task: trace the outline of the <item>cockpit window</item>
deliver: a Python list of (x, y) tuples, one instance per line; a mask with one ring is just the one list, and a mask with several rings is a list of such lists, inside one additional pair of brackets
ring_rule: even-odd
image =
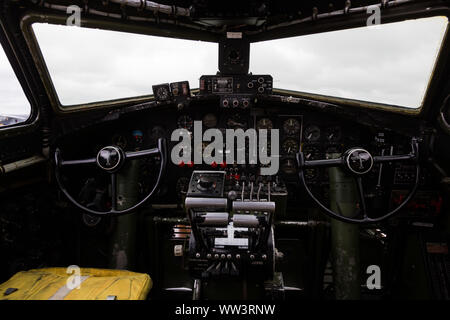
[(54, 87), (61, 104), (65, 106), (141, 96), (152, 94), (152, 85), (180, 80), (188, 80), (194, 88), (198, 86), (199, 78), (202, 74), (214, 74), (217, 70), (217, 57), (218, 47), (217, 43), (159, 37), (96, 29), (40, 23), (34, 23), (32, 27), (37, 39)]
[(251, 43), (250, 71), (254, 73), (267, 73), (273, 75), (275, 88), (364, 101), (411, 108), (420, 108), (422, 104), (438, 53), (447, 28), (448, 21), (447, 17), (433, 17), (332, 32)]
[(0, 45), (0, 81), (2, 84), (0, 87), (0, 128), (6, 126), (14, 125), (25, 121), (29, 118), (31, 111), (31, 106), (17, 78), (5, 53)]

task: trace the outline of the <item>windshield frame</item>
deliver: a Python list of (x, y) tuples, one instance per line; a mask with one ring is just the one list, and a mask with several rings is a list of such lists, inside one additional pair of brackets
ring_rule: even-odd
[[(106, 108), (114, 108), (151, 101), (153, 100), (153, 94), (142, 96), (80, 104), (67, 106), (61, 104), (58, 97), (37, 40), (31, 25), (36, 22), (65, 25), (67, 16), (63, 14), (43, 13), (32, 11), (24, 15), (21, 21), (21, 28), (50, 100), (54, 110), (59, 113), (68, 113), (76, 111), (98, 110)], [(406, 108), (398, 106), (372, 102), (356, 100), (310, 93), (274, 88), (275, 94), (312, 99), (351, 107), (366, 108), (410, 115), (419, 115), (432, 108), (432, 99), (435, 95), (444, 72), (444, 67), (447, 59), (446, 55), (449, 51), (449, 22), (447, 28), (429, 80), (426, 89), (420, 108)], [(82, 26), (88, 28), (96, 28), (114, 31), (118, 31), (191, 40), (199, 40), (218, 43), (221, 35), (199, 30), (190, 30), (179, 28), (159, 28), (158, 26), (133, 24), (96, 18), (82, 18)], [(354, 17), (336, 24), (325, 24), (318, 29), (311, 30), (310, 26), (303, 29), (298, 27), (286, 28), (275, 33), (273, 31), (263, 35), (249, 35), (248, 39), (250, 43), (274, 39), (278, 39), (337, 30), (348, 29), (364, 26), (366, 16)], [(406, 13), (388, 14), (383, 17), (382, 24), (424, 17), (445, 16), (450, 21), (450, 10), (444, 6), (425, 11), (421, 10)]]

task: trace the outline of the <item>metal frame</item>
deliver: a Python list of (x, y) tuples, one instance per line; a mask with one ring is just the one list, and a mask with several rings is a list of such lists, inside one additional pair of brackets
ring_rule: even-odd
[[(21, 24), (22, 31), (27, 42), (42, 79), (53, 108), (56, 112), (65, 113), (82, 110), (119, 107), (129, 104), (152, 100), (152, 95), (105, 101), (69, 106), (62, 106), (59, 101), (54, 88), (36, 39), (30, 25), (34, 22), (47, 22), (59, 24), (63, 24), (66, 16), (54, 13), (36, 12), (27, 13), (22, 19)], [(442, 69), (447, 59), (446, 54), (450, 48), (448, 26), (428, 84), (424, 99), (420, 108), (414, 109), (397, 106), (314, 94), (280, 89), (274, 89), (275, 92), (296, 97), (302, 97), (340, 104), (344, 106), (359, 107), (410, 115), (421, 115), (430, 109), (441, 79), (444, 75)], [(247, 35), (249, 41), (253, 42), (339, 30), (364, 26), (367, 18), (366, 14), (360, 10), (353, 12), (351, 7), (347, 14), (323, 14), (327, 21), (322, 24), (318, 24), (313, 20), (272, 29), (257, 33)], [(218, 42), (221, 35), (213, 32), (194, 30), (182, 30), (173, 27), (161, 28), (156, 25), (145, 24), (130, 20), (126, 23), (108, 18), (98, 18), (94, 19), (90, 17), (82, 20), (83, 27), (97, 27), (109, 30), (120, 31), (187, 39), (201, 39), (205, 41)], [(442, 5), (436, 6), (436, 1), (424, 2), (407, 1), (402, 5), (383, 8), (383, 23), (393, 22), (423, 17), (440, 16), (450, 17), (450, 9)]]

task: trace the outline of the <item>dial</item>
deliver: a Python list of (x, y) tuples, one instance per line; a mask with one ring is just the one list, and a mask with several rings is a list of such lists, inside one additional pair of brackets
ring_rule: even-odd
[(327, 128), (327, 129), (325, 134), (328, 141), (333, 142), (338, 141), (340, 140), (342, 135), (341, 128), (338, 126), (334, 126)]
[(202, 120), (204, 126), (208, 128), (211, 128), (216, 127), (217, 123), (217, 117), (213, 113), (209, 113), (205, 115)]
[(186, 115), (183, 115), (179, 117), (177, 121), (178, 128), (183, 128), (189, 130), (189, 131), (192, 130), (193, 124), (193, 120), (190, 116)]
[(262, 118), (258, 121), (257, 125), (257, 129), (265, 129), (269, 130), (273, 128), (273, 124), (271, 120), (268, 118)]
[(294, 135), (298, 133), (300, 129), (300, 124), (298, 120), (293, 118), (289, 118), (283, 122), (283, 128), (284, 132), (288, 135)]
[(318, 148), (314, 146), (304, 146), (303, 149), (304, 158), (306, 161), (315, 160), (319, 158), (320, 154), (320, 152)]
[(155, 97), (156, 95), (157, 100), (162, 101), (168, 100), (170, 96), (169, 86), (159, 86), (156, 90)]
[(287, 159), (283, 161), (281, 167), (282, 171), (287, 174), (295, 174), (296, 172), (296, 168), (295, 163), (293, 159)]
[(305, 130), (304, 134), (307, 141), (316, 141), (320, 139), (321, 132), (319, 127), (318, 127), (314, 125), (309, 125)]
[(233, 129), (246, 129), (247, 125), (245, 120), (241, 115), (237, 114), (235, 114), (227, 119), (227, 123), (226, 124), (228, 128)]
[(286, 155), (292, 155), (296, 154), (299, 150), (299, 143), (294, 139), (289, 138), (284, 141), (282, 147), (283, 153)]

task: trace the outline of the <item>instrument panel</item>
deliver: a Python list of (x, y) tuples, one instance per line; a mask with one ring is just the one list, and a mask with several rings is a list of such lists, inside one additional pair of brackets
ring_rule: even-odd
[[(225, 171), (226, 190), (239, 190), (236, 186), (244, 183), (257, 185), (270, 183), (276, 189), (288, 191), (288, 202), (307, 204), (309, 200), (302, 192), (299, 182), (296, 155), (301, 149), (306, 160), (327, 159), (354, 147), (366, 148), (378, 156), (382, 149), (392, 146), (408, 145), (408, 140), (400, 141), (398, 136), (381, 136), (377, 129), (361, 125), (357, 122), (327, 114), (319, 111), (303, 109), (281, 103), (258, 103), (248, 108), (223, 108), (221, 98), (204, 102), (196, 102), (192, 100), (181, 109), (176, 103), (161, 107), (157, 112), (143, 111), (139, 115), (130, 113), (120, 118), (119, 122), (113, 122), (104, 125), (104, 131), (94, 127), (91, 132), (85, 131), (88, 136), (95, 133), (96, 139), (85, 139), (91, 143), (91, 149), (86, 151), (85, 157), (96, 154), (101, 146), (111, 144), (119, 146), (126, 151), (131, 151), (154, 147), (159, 137), (164, 137), (168, 142), (169, 161), (164, 183), (158, 196), (157, 203), (167, 203), (181, 205), (189, 187), (189, 180), (194, 170)], [(200, 122), (203, 133), (209, 129), (219, 129), (224, 135), (224, 156), (228, 151), (225, 138), (227, 129), (248, 131), (254, 129), (258, 138), (259, 130), (266, 130), (268, 134), (267, 154), (269, 158), (275, 155), (278, 159), (278, 172), (270, 176), (261, 175), (261, 169), (268, 166), (260, 162), (240, 164), (227, 162), (206, 164), (194, 164), (192, 160), (184, 163), (173, 163), (170, 159), (172, 148), (180, 142), (170, 140), (175, 129), (184, 129), (191, 133), (191, 139), (194, 143), (194, 127), (198, 127)], [(329, 183), (327, 169), (305, 169), (306, 182), (320, 193)], [(144, 162), (140, 182), (143, 190), (151, 185), (151, 181), (157, 176), (158, 158)], [(192, 151), (203, 151), (211, 142), (202, 141), (196, 145), (192, 144)], [(278, 134), (278, 149), (273, 145), (271, 134), (276, 130)], [(246, 150), (235, 149), (235, 155), (244, 153), (247, 161), (250, 150)], [(378, 169), (374, 169), (372, 180), (376, 182)], [(177, 89), (183, 91), (183, 83), (177, 83)], [(77, 149), (74, 158), (84, 156)], [(171, 91), (176, 86), (170, 84)], [(397, 172), (404, 172), (403, 167)]]

